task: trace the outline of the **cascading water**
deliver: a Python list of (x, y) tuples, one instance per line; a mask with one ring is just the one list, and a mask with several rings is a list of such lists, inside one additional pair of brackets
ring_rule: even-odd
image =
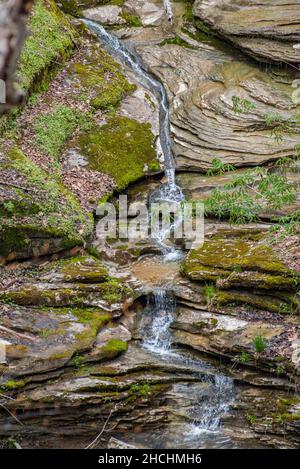
[[(176, 443), (179, 447), (214, 447), (219, 448), (232, 446), (230, 440), (221, 433), (221, 417), (227, 412), (234, 397), (234, 387), (232, 379), (221, 374), (206, 362), (191, 358), (175, 349), (172, 345), (172, 336), (170, 327), (175, 318), (176, 312), (176, 302), (173, 294), (165, 288), (157, 288), (153, 292), (143, 318), (141, 330), (143, 348), (160, 357), (160, 360), (188, 369), (195, 374), (199, 373), (199, 380), (206, 383), (205, 389), (197, 390), (193, 398), (197, 403), (193, 406), (189, 417), (191, 422), (182, 427), (180, 438)], [(181, 385), (181, 392), (189, 396), (192, 389), (185, 385)], [(205, 371), (210, 371), (205, 375)]]
[[(149, 204), (160, 203), (165, 203), (177, 205), (181, 203), (184, 199), (181, 188), (176, 184), (175, 177), (175, 163), (171, 146), (170, 125), (168, 101), (166, 90), (160, 81), (159, 81), (143, 68), (138, 57), (134, 55), (114, 36), (108, 33), (102, 25), (89, 20), (83, 20), (97, 35), (109, 53), (110, 53), (122, 63), (130, 67), (133, 72), (140, 83), (156, 96), (160, 110), (160, 143), (164, 159), (164, 167), (167, 183), (161, 185), (149, 196)], [(167, 233), (161, 230), (154, 234), (154, 239), (160, 247), (167, 260), (177, 260), (181, 253), (172, 245), (166, 244)], [(171, 231), (175, 229), (175, 226), (171, 226)], [(181, 223), (179, 219), (176, 222)]]
[[(172, 345), (172, 335), (170, 331), (170, 327), (175, 318), (176, 310), (175, 297), (164, 288), (155, 289), (144, 316), (141, 331), (143, 348), (151, 353), (159, 356), (161, 360), (184, 366), (195, 373), (199, 372), (199, 381), (206, 381), (203, 377), (203, 370), (210, 370), (206, 377), (207, 385), (194, 396), (196, 403), (192, 408), (190, 419), (191, 423), (185, 425), (174, 439), (174, 443), (181, 447), (227, 447), (228, 439), (222, 436), (220, 429), (220, 418), (225, 414), (229, 407), (234, 395), (233, 381), (221, 374), (211, 366), (200, 360), (191, 359), (184, 354), (177, 351)], [(160, 105), (160, 142), (164, 157), (165, 171), (167, 183), (160, 185), (149, 197), (149, 203), (162, 202), (172, 204), (180, 204), (184, 199), (181, 188), (176, 185), (175, 178), (175, 164), (171, 146), (168, 100), (165, 88), (161, 83), (143, 68), (138, 57), (132, 53), (114, 36), (109, 33), (100, 25), (89, 20), (84, 20), (87, 25), (97, 34), (107, 51), (122, 63), (130, 67), (141, 84), (155, 95)], [(165, 243), (166, 235), (162, 230), (157, 236), (156, 240), (160, 247), (165, 261), (176, 260), (179, 251)], [(181, 384), (182, 392), (188, 396), (191, 391), (188, 385)]]
[(149, 303), (149, 314), (142, 330), (143, 340), (143, 347), (154, 353), (163, 354), (169, 354), (171, 345), (171, 339), (170, 326), (174, 319), (176, 303), (173, 295), (169, 294), (165, 288), (159, 288), (153, 291), (153, 297)]
[(138, 57), (133, 55), (116, 37), (108, 33), (103, 26), (87, 19), (83, 21), (96, 33), (100, 40), (104, 45), (107, 51), (120, 61), (130, 67), (141, 84), (155, 94), (160, 106), (160, 138), (161, 146), (164, 157), (165, 172), (168, 183), (165, 188), (164, 191), (169, 200), (177, 200), (182, 198), (182, 190), (176, 185), (175, 178), (175, 166), (174, 159), (171, 147), (171, 143), (169, 122), (169, 115), (168, 98), (164, 86), (149, 73), (145, 71), (140, 62)]

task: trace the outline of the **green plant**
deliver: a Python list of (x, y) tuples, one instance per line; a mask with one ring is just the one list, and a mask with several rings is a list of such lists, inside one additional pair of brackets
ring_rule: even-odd
[(252, 345), (256, 353), (259, 354), (263, 353), (265, 350), (267, 345), (265, 339), (261, 336), (259, 335), (253, 338)]
[(234, 95), (235, 96), (232, 96), (233, 111), (237, 114), (242, 113), (246, 114), (252, 110), (256, 107), (253, 103), (248, 100)]
[(64, 57), (68, 56), (74, 47), (75, 40), (75, 31), (66, 18), (60, 11), (54, 2), (46, 2), (42, 0), (37, 0), (33, 8), (33, 13), (29, 22), (29, 29), (31, 33), (26, 39), (19, 63), (18, 74), (21, 86), (27, 90), (32, 87), (37, 76), (42, 74), (50, 65), (58, 62), (60, 57)]
[(252, 414), (247, 414), (246, 416), (247, 420), (250, 425), (254, 424), (257, 420), (257, 416), (256, 416)]
[(247, 364), (248, 363), (250, 358), (248, 353), (246, 352), (242, 352), (239, 358), (239, 362), (243, 364)]
[(6, 201), (8, 202), (3, 202), (3, 207), (7, 213), (8, 215), (9, 216), (14, 214), (16, 207), (15, 209), (15, 204), (11, 201)]
[(212, 305), (214, 297), (215, 297), (216, 293), (216, 289), (213, 283), (206, 283), (204, 286), (204, 293), (207, 303), (208, 306)]
[(293, 117), (287, 118), (282, 116), (278, 113), (268, 113), (264, 115), (264, 121), (266, 126), (271, 129), (271, 134), (278, 143), (279, 143), (283, 140), (284, 134), (289, 134), (292, 130), (294, 125), (299, 123), (299, 115)]
[(57, 105), (51, 112), (38, 116), (34, 124), (36, 144), (48, 155), (57, 158), (66, 142), (73, 134), (80, 122), (80, 114), (67, 106), (63, 105)]
[(278, 375), (282, 375), (286, 373), (286, 369), (284, 365), (280, 364), (282, 365), (277, 365), (275, 371), (276, 374)]
[(148, 383), (144, 383), (142, 382), (140, 383), (132, 384), (130, 390), (131, 388), (131, 392), (135, 394), (139, 394), (142, 396), (149, 394), (150, 390), (150, 386)]
[(257, 167), (252, 170), (248, 170), (241, 174), (234, 176), (231, 182), (224, 185), (223, 189), (216, 188), (209, 197), (205, 201), (205, 213), (220, 218), (229, 218), (230, 223), (243, 223), (257, 220), (262, 210), (262, 202), (270, 209), (277, 210), (282, 208), (287, 204), (291, 204), (296, 200), (297, 194), (297, 185), (289, 182), (284, 174), (273, 173), (270, 169), (266, 168)]
[(220, 175), (224, 174), (226, 172), (232, 171), (236, 169), (233, 165), (229, 164), (226, 164), (221, 160), (217, 158), (214, 158), (212, 161), (212, 166), (207, 172), (207, 176)]
[(281, 232), (283, 238), (288, 235), (292, 235), (296, 234), (300, 232), (300, 211), (296, 211), (294, 212), (293, 212), (289, 215), (281, 217), (277, 220), (277, 223), (271, 226), (269, 232), (272, 233), (276, 233)]

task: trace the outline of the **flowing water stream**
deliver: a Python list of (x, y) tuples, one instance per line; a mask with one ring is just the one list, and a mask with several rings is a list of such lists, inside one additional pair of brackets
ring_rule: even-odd
[[(195, 387), (183, 384), (177, 385), (178, 392), (193, 402), (190, 412), (188, 422), (176, 430), (176, 435), (165, 436), (162, 440), (166, 446), (172, 441), (175, 446), (183, 448), (195, 448), (212, 447), (217, 448), (232, 447), (231, 441), (223, 435), (221, 425), (221, 418), (227, 412), (234, 397), (234, 385), (231, 379), (223, 375), (206, 362), (191, 358), (186, 354), (177, 350), (172, 344), (172, 335), (170, 327), (176, 316), (176, 304), (174, 296), (169, 292), (166, 286), (154, 290), (141, 325), (142, 347), (162, 361), (185, 367), (195, 373), (199, 372), (199, 382), (207, 381), (204, 387)], [(144, 69), (138, 57), (127, 49), (116, 37), (106, 31), (101, 25), (88, 20), (83, 20), (98, 36), (100, 41), (108, 52), (121, 63), (130, 67), (141, 84), (155, 95), (160, 105), (160, 142), (164, 157), (165, 171), (167, 182), (161, 185), (149, 195), (150, 204), (157, 201), (162, 202), (180, 204), (184, 199), (181, 188), (177, 186), (175, 179), (175, 161), (172, 153), (168, 101), (166, 91), (161, 82)], [(178, 259), (181, 253), (178, 249), (165, 243), (165, 233), (161, 232), (156, 239), (165, 262), (171, 262)], [(202, 374), (205, 370), (209, 371), (204, 379)]]

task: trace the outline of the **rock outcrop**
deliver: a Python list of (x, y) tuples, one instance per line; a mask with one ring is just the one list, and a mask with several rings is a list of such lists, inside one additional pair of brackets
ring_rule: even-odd
[(268, 61), (283, 62), (291, 64), (296, 64), (300, 62), (300, 17), (299, 4), (297, 0), (276, 0), (271, 2), (267, 0), (256, 0), (252, 1), (242, 0), (223, 0), (219, 1), (209, 0), (196, 0), (193, 9), (194, 15), (202, 20), (210, 26), (219, 34), (232, 42), (238, 47), (261, 61)]
[[(137, 50), (151, 71), (161, 79), (167, 88), (170, 102), (170, 111), (171, 129), (174, 141), (173, 147), (179, 172), (184, 170), (205, 172), (210, 166), (213, 159), (218, 158), (224, 162), (238, 167), (259, 165), (274, 161), (283, 157), (294, 156), (299, 137), (297, 129), (294, 125), (283, 131), (283, 139), (275, 139), (274, 133), (280, 124), (291, 121), (298, 112), (298, 105), (293, 100), (293, 76), (264, 72), (245, 60), (230, 53), (222, 51), (212, 44), (199, 43), (195, 49), (168, 43), (162, 46), (152, 46), (137, 45)], [(270, 123), (269, 117), (275, 114), (279, 116), (277, 122)]]

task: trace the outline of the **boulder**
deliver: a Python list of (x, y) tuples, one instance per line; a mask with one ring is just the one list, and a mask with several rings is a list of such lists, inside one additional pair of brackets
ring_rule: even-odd
[(165, 17), (165, 13), (162, 5), (158, 5), (154, 3), (149, 1), (137, 0), (127, 0), (124, 5), (124, 10), (129, 13), (134, 15), (140, 18), (143, 26), (156, 26), (161, 25)]
[(196, 0), (193, 9), (194, 15), (202, 20), (211, 27), (214, 31), (228, 39), (249, 54), (262, 61), (268, 61), (283, 62), (291, 64), (296, 64), (300, 62), (300, 29), (299, 25), (300, 19), (299, 2), (296, 0), (275, 0), (271, 2), (268, 0), (223, 0), (219, 1), (211, 0)]
[(121, 16), (122, 10), (120, 6), (114, 5), (108, 5), (106, 6), (100, 6), (84, 10), (83, 15), (86, 19), (92, 20), (100, 23), (104, 25), (110, 26), (126, 24), (126, 20)]

